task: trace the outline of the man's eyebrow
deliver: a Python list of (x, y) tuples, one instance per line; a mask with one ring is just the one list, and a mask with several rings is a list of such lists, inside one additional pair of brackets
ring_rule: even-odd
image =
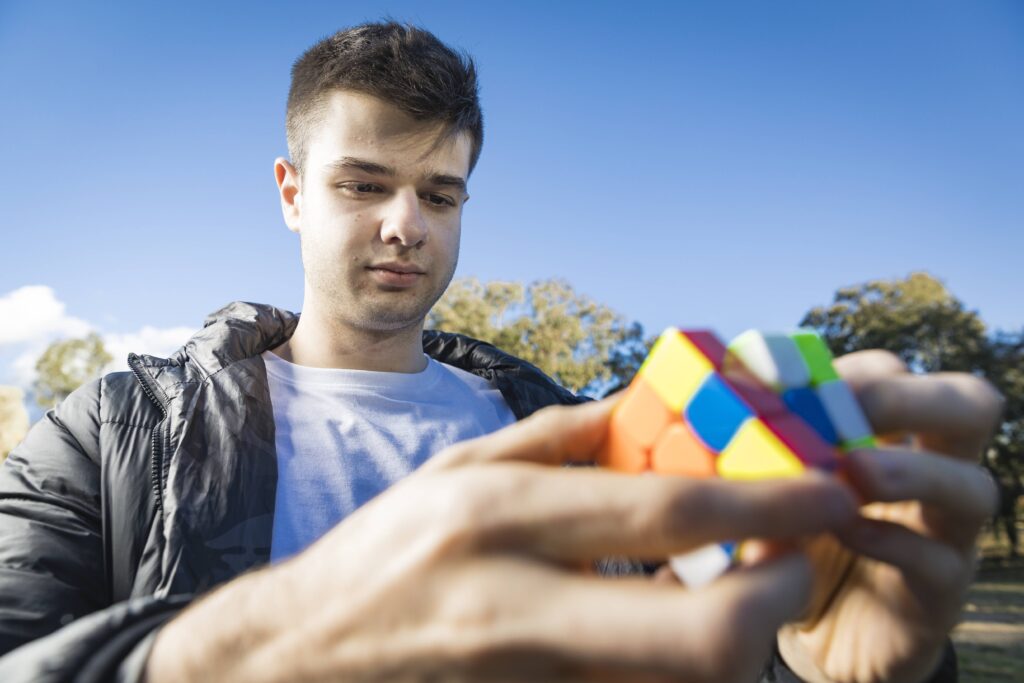
[[(325, 165), (329, 168), (339, 170), (358, 170), (369, 174), (393, 177), (397, 174), (394, 168), (359, 158), (346, 156), (335, 160)], [(441, 173), (431, 173), (427, 179), (431, 185), (453, 187), (465, 192), (467, 184), (466, 180), (458, 176)]]
[(434, 174), (429, 177), (429, 182), (433, 185), (454, 187), (465, 192), (466, 188), (466, 182), (463, 178), (456, 176), (444, 174)]
[(326, 164), (327, 167), (338, 170), (359, 170), (370, 174), (387, 176), (392, 177), (396, 175), (395, 169), (366, 160), (353, 157), (342, 157)]

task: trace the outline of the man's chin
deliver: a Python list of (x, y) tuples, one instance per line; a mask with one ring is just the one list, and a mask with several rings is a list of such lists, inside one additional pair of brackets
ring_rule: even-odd
[(330, 311), (330, 319), (343, 328), (381, 334), (396, 333), (412, 329), (421, 329), (428, 313), (444, 292), (434, 290), (429, 293), (405, 290), (401, 291), (388, 291), (375, 287), (363, 287), (355, 291), (348, 291), (345, 296), (338, 296), (344, 288), (321, 289), (319, 298), (324, 305), (315, 307), (320, 310)]
[(409, 309), (398, 309), (381, 306), (370, 310), (366, 310), (355, 316), (351, 316), (352, 311), (340, 311), (340, 317), (344, 320), (346, 325), (370, 332), (383, 333), (391, 333), (422, 328), (425, 319), (430, 308), (417, 307)]

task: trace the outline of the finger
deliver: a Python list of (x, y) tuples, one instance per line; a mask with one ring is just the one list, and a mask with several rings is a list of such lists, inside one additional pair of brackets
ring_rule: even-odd
[[(929, 596), (943, 596), (943, 600), (960, 595), (969, 582), (972, 572), (972, 564), (968, 553), (960, 552), (942, 542), (919, 535), (902, 525), (884, 520), (862, 518), (836, 535), (847, 548), (858, 554), (896, 567), (909, 579), (907, 583), (927, 605)], [(949, 603), (959, 605), (960, 601), (954, 600)]]
[(963, 457), (975, 458), (990, 436), (1003, 410), (1003, 397), (984, 379), (961, 373), (939, 373), (928, 375), (910, 375), (903, 361), (889, 351), (870, 350), (852, 353), (835, 360), (835, 367), (856, 393), (877, 433), (897, 443), (905, 432), (918, 432), (922, 436), (917, 440), (923, 448)]
[(878, 433), (916, 432), (921, 436), (923, 446), (952, 455), (973, 459), (978, 457), (981, 449), (990, 437), (1002, 413), (1004, 399), (985, 379), (961, 373), (938, 373), (930, 375), (896, 375), (863, 383), (857, 391), (858, 398), (870, 423)]
[(559, 465), (564, 463), (592, 461), (604, 440), (611, 412), (621, 396), (570, 407), (554, 406), (543, 409), (523, 420), (491, 434), (454, 445), (428, 461), (421, 470), (433, 471), (474, 464), (516, 461), (550, 465)]
[(847, 480), (862, 497), (865, 502), (884, 502), (917, 501), (932, 508), (942, 516), (956, 520), (973, 529), (994, 513), (997, 505), (997, 492), (991, 477), (984, 469), (971, 463), (921, 451), (875, 449), (850, 452), (845, 459), (844, 470)]
[(877, 349), (871, 349), (850, 353), (835, 359), (834, 366), (839, 375), (851, 386), (855, 393), (866, 385), (885, 378), (901, 375), (907, 375), (909, 371), (905, 363), (896, 355), (888, 351)]
[(749, 568), (739, 568), (699, 591), (689, 591), (675, 585), (638, 580), (575, 579), (560, 586), (555, 601), (550, 604), (552, 629), (545, 632), (553, 647), (570, 653), (573, 658), (604, 668), (673, 674), (687, 681), (751, 681), (769, 653), (779, 626), (800, 614), (807, 600), (811, 576), (807, 559), (796, 553)]
[[(789, 538), (827, 531), (849, 523), (856, 517), (857, 503), (851, 490), (836, 478), (816, 473), (797, 478), (746, 482), (653, 475), (630, 475), (597, 469), (551, 469), (516, 464), (462, 470), (450, 485), (463, 496), (462, 525), (474, 546), (539, 554), (558, 561), (616, 556), (656, 560), (716, 541), (750, 538)], [(445, 514), (451, 524), (451, 512), (446, 507)]]

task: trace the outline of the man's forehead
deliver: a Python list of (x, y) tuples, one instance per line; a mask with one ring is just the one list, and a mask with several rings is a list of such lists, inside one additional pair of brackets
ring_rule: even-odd
[(472, 147), (471, 135), (464, 131), (451, 135), (444, 123), (419, 121), (391, 104), (372, 96), (348, 91), (335, 91), (329, 94), (309, 133), (310, 161), (317, 165), (331, 164), (342, 158), (360, 158), (394, 168), (429, 167), (431, 171), (466, 176)]

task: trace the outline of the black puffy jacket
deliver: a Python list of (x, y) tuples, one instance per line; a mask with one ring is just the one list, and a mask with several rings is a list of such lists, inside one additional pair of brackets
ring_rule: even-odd
[[(269, 560), (277, 477), (274, 423), (262, 353), (283, 343), (294, 331), (298, 316), (267, 306), (236, 302), (213, 314), (200, 332), (170, 359), (130, 356), (131, 372), (110, 374), (79, 389), (37, 423), (0, 469), (0, 681), (140, 681), (156, 630), (201, 593)], [(459, 335), (425, 331), (424, 350), (433, 357), (494, 382), (518, 419), (551, 404), (575, 404), (583, 400), (557, 385), (535, 367), (482, 342)], [(776, 654), (762, 673), (762, 681), (797, 681)], [(934, 681), (956, 680), (940, 674)]]
[[(130, 356), (131, 372), (110, 374), (79, 389), (37, 423), (0, 469), (0, 655), (0, 681), (140, 680), (154, 630), (207, 589), (268, 561), (277, 478), (274, 423), (262, 353), (283, 343), (294, 331), (298, 316), (267, 306), (235, 302), (212, 315), (201, 330), (171, 359)], [(433, 357), (494, 382), (519, 420), (544, 406), (583, 401), (554, 383), (536, 368), (489, 345), (460, 335), (424, 332), (424, 350)]]

